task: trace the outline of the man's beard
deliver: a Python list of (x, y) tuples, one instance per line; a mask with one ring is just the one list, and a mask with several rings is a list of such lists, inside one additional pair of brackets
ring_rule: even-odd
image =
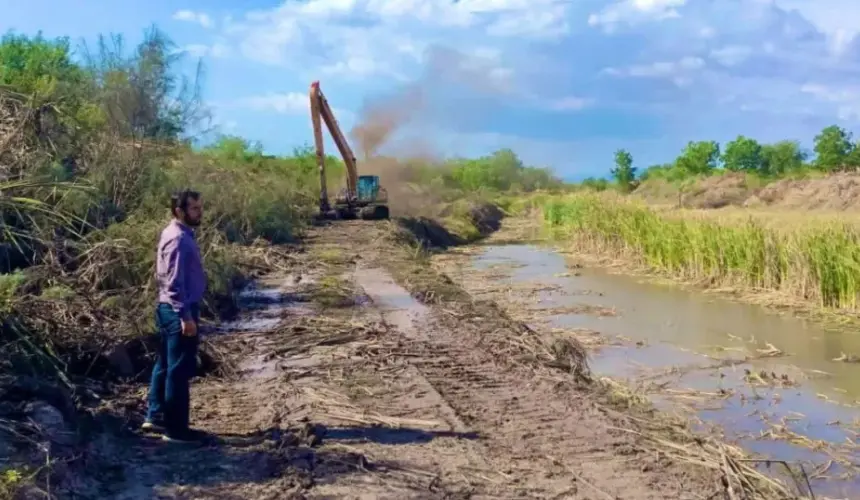
[(195, 227), (199, 226), (201, 222), (201, 218), (193, 219), (184, 216), (183, 221), (186, 225), (191, 227)]

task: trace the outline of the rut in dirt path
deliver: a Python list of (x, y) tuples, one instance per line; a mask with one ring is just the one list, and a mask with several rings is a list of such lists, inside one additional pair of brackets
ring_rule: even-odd
[(438, 312), (417, 302), (381, 268), (357, 270), (356, 277), (359, 283), (382, 309), (385, 315), (413, 345), (412, 351), (424, 354), (411, 356), (409, 362), (455, 413), (459, 421), (481, 435), (489, 455), (523, 480), (524, 492), (534, 498), (620, 498), (629, 499), (700, 498), (688, 490), (692, 478), (655, 460), (640, 456), (629, 435), (611, 430), (608, 419), (585, 397), (568, 392), (560, 394), (553, 383), (541, 380), (526, 370), (512, 370), (500, 365), (478, 338), (469, 334), (466, 325), (447, 324), (439, 319)]
[[(87, 460), (100, 477), (71, 489), (84, 498), (146, 499), (155, 498), (377, 498), (381, 499), (510, 498), (493, 466), (487, 464), (473, 434), (467, 431), (428, 384), (411, 372), (408, 365), (389, 364), (391, 370), (377, 369), (387, 358), (384, 352), (368, 351), (395, 334), (381, 321), (380, 314), (362, 300), (334, 309), (320, 309), (310, 302), (297, 309), (294, 302), (283, 303), (284, 295), (295, 301), (298, 281), (313, 290), (318, 269), (303, 265), (301, 281), (288, 276), (266, 284), (277, 288), (252, 293), (248, 305), (254, 312), (243, 325), (225, 325), (223, 333), (210, 338), (215, 350), (239, 373), (226, 379), (207, 377), (195, 381), (192, 388), (192, 424), (211, 435), (212, 442), (204, 446), (167, 444), (136, 432), (121, 430), (94, 444)], [(143, 413), (144, 388), (129, 403), (137, 406), (135, 420)]]
[[(268, 328), (252, 328), (267, 316), (283, 314), (287, 311), (296, 316), (303, 314), (300, 308), (273, 307), (271, 294), (249, 294), (246, 305), (256, 311), (255, 315), (211, 339), (218, 348), (228, 350), (231, 346), (237, 350), (236, 364), (240, 372), (238, 377), (225, 380), (207, 377), (195, 380), (192, 386), (192, 425), (208, 434), (210, 440), (203, 445), (163, 443), (159, 437), (121, 428), (93, 443), (88, 455), (88, 468), (99, 471), (98, 477), (67, 488), (83, 498), (111, 498), (127, 500), (162, 498), (205, 498), (234, 499), (259, 498), (298, 498), (322, 478), (359, 472), (367, 461), (361, 454), (344, 450), (320, 449), (321, 437), (325, 430), (303, 422), (301, 416), (288, 414), (290, 408), (300, 407), (302, 403), (284, 382), (277, 360), (267, 358), (266, 345), (275, 329), (275, 323), (269, 322)], [(146, 389), (141, 388), (136, 402), (141, 413)], [(279, 283), (285, 289), (291, 284), (286, 280)], [(135, 430), (140, 422), (130, 424)]]

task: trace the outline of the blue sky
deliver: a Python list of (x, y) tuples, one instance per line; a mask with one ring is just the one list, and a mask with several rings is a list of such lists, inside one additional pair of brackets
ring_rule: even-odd
[(122, 33), (130, 43), (139, 40), (144, 29), (155, 23), (192, 57), (202, 57), (206, 68), (205, 96), (222, 131), (262, 142), (268, 151), (282, 153), (311, 141), (306, 94), (310, 81), (318, 80), (347, 132), (359, 120), (366, 103), (405, 102), (404, 124), (386, 146), (391, 151), (419, 151), (439, 156), (484, 154), (500, 147), (511, 147), (528, 163), (550, 166), (568, 179), (605, 174), (611, 166), (613, 150), (627, 147), (640, 167), (671, 160), (688, 140), (712, 139), (724, 142), (741, 133), (767, 142), (791, 137), (809, 147), (816, 132), (833, 122), (860, 133), (860, 2), (856, 0), (361, 0), (246, 1), (208, 0), (116, 0), (112, 2), (73, 0), (0, 0), (0, 29), (92, 40), (98, 33)]

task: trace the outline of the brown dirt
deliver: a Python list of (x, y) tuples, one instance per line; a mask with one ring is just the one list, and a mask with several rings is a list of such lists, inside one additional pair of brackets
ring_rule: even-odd
[(225, 376), (196, 379), (192, 389), (192, 424), (212, 435), (212, 442), (206, 446), (173, 445), (142, 436), (133, 429), (141, 422), (146, 389), (138, 384), (95, 410), (98, 425), (87, 447), (53, 491), (59, 497), (143, 499), (160, 498), (339, 498), (422, 499), (443, 498), (676, 499), (723, 498), (719, 472), (688, 463), (649, 445), (639, 432), (641, 415), (627, 414), (606, 405), (591, 381), (581, 344), (545, 335), (509, 318), (495, 303), (475, 301), (458, 286), (400, 247), (392, 246), (392, 224), (352, 220), (314, 229), (301, 251), (282, 255), (282, 274), (270, 276), (263, 286), (280, 288), (282, 297), (256, 309), (257, 318), (275, 316), (280, 321), (272, 330), (236, 331), (208, 337), (210, 352), (220, 360)]
[(710, 177), (703, 180), (692, 187), (683, 196), (684, 205), (693, 208), (708, 208), (712, 209), (740, 205), (755, 191), (747, 185), (746, 176), (735, 174), (726, 174), (726, 175)]
[(784, 179), (773, 183), (766, 186), (744, 202), (744, 206), (769, 206), (788, 209), (813, 209), (833, 211), (855, 210), (860, 207), (860, 173), (840, 173), (821, 178), (800, 180)]
[(684, 207), (691, 208), (709, 209), (720, 208), (727, 206), (740, 206), (751, 196), (755, 194), (755, 189), (748, 186), (745, 175), (728, 173), (724, 175), (707, 177), (696, 181), (691, 185), (685, 186), (681, 189), (677, 186), (660, 179), (641, 183), (633, 194), (650, 202), (680, 204)]
[(741, 206), (751, 208), (768, 207), (789, 210), (851, 211), (860, 208), (860, 172), (842, 172), (821, 177), (801, 179), (782, 179), (763, 186), (753, 184), (742, 174), (728, 174), (704, 178), (686, 187), (679, 194), (679, 188), (664, 181), (658, 180), (642, 183), (633, 194), (650, 202), (678, 204), (680, 199), (681, 205), (687, 208), (712, 209), (733, 206)]

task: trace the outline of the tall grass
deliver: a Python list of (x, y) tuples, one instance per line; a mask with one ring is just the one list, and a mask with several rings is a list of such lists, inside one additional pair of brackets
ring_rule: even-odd
[[(276, 244), (293, 240), (310, 221), (320, 196), (317, 160), (312, 147), (296, 148), (293, 155), (266, 155), (261, 146), (235, 136), (221, 136), (205, 147), (193, 147), (195, 136), (208, 128), (210, 116), (201, 94), (201, 71), (189, 76), (179, 68), (177, 47), (155, 27), (145, 33), (143, 42), (129, 52), (119, 37), (100, 37), (97, 46), (74, 51), (67, 40), (9, 34), (0, 40), (0, 272), (21, 272), (22, 282), (13, 293), (0, 293), (0, 311), (21, 320), (30, 331), (41, 334), (45, 343), (65, 342), (68, 353), (80, 351), (77, 333), (89, 329), (100, 345), (93, 352), (104, 352), (103, 347), (149, 331), (154, 303), (154, 245), (169, 216), (166, 204), (170, 191), (190, 187), (203, 194), (204, 222), (199, 233), (209, 284), (204, 316), (236, 311), (231, 299), (242, 280), (240, 269), (259, 268), (247, 258), (255, 253), (241, 247), (261, 239)], [(466, 241), (482, 236), (470, 213), (471, 202), (511, 190), (526, 191), (563, 185), (548, 170), (526, 166), (510, 149), (479, 158), (438, 162), (404, 161), (374, 157), (361, 164), (361, 173), (378, 173), (389, 191), (392, 214), (435, 217)], [(331, 156), (326, 161), (330, 195), (343, 186), (344, 164)], [(6, 332), (0, 327), (0, 350), (4, 344)], [(417, 212), (406, 214), (401, 209), (408, 206)]]
[(616, 257), (677, 279), (752, 290), (779, 292), (820, 306), (857, 311), (860, 286), (860, 234), (854, 225), (837, 221), (809, 226), (798, 221), (794, 227), (775, 227), (755, 218), (721, 220), (713, 218), (687, 217), (657, 212), (647, 207), (625, 199), (594, 194), (578, 194), (550, 199), (543, 206), (543, 221), (556, 237), (568, 242), (578, 251)]

